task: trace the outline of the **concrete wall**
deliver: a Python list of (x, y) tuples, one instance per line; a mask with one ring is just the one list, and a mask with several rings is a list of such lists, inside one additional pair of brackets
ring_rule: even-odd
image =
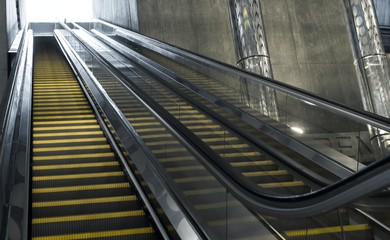
[(127, 29), (131, 28), (130, 0), (114, 0), (116, 1), (108, 0), (93, 0), (93, 12), (95, 17), (106, 21), (122, 27)]
[(10, 47), (15, 37), (19, 30), (18, 21), (18, 16), (16, 4), (15, 0), (7, 0), (7, 30), (8, 36), (7, 43), (8, 47)]
[(349, 35), (341, 0), (261, 0), (271, 60), (275, 79), (347, 104), (353, 107), (362, 108), (357, 79), (357, 73), (354, 64), (353, 51), (350, 45)]
[(18, 10), (15, 0), (0, 0), (0, 102), (3, 97), (3, 92), (8, 79), (9, 63), (8, 51), (15, 37), (19, 30), (18, 19), (18, 14), (20, 14), (20, 21), (22, 29), (26, 25), (25, 14), (25, 0), (19, 0), (20, 5)]
[(0, 103), (2, 98), (3, 94), (4, 87), (6, 83), (7, 79), (7, 72), (8, 60), (7, 51), (8, 51), (7, 44), (8, 40), (7, 35), (7, 23), (6, 19), (7, 13), (6, 4), (6, 0), (0, 0)]
[[(166, 0), (162, 1), (148, 0), (138, 0), (138, 9), (139, 31), (143, 34), (209, 57), (221, 61), (235, 65), (235, 55), (229, 19), (229, 14), (226, 0)], [(101, 19), (124, 27), (130, 29), (130, 24), (129, 20), (131, 16), (129, 6), (129, 0), (94, 0), (94, 16)]]
[(220, 61), (235, 65), (235, 55), (230, 24), (227, 0), (167, 0), (163, 1), (147, 0), (138, 1), (140, 32), (144, 34), (201, 54)]
[(374, 2), (377, 14), (379, 24), (381, 25), (390, 26), (390, 1), (388, 0), (374, 0)]

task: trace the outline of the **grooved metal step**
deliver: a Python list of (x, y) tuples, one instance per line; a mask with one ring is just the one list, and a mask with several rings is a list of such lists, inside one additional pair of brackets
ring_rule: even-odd
[(89, 104), (65, 59), (59, 52), (53, 40), (43, 39), (37, 39), (34, 66), (33, 103), (33, 130), (31, 212), (31, 229), (32, 239), (94, 239), (98, 238), (111, 239), (158, 239), (151, 224), (119, 164), (98, 123)]

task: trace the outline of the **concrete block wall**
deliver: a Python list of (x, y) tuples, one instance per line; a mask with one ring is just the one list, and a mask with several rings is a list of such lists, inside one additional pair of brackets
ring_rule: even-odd
[(228, 9), (228, 5), (226, 0), (167, 0), (163, 1), (147, 0), (138, 1), (140, 32), (144, 34), (164, 41), (178, 46), (191, 51), (196, 52), (214, 59), (234, 65), (236, 62)]
[[(275, 79), (347, 104), (353, 107), (362, 108), (358, 85), (356, 80), (358, 76), (355, 68), (352, 48), (342, 6), (342, 0), (261, 0), (272, 65)], [(147, 0), (138, 0), (138, 11), (139, 29), (141, 33), (218, 60), (234, 65), (236, 62), (227, 2), (226, 0), (167, 0), (163, 1)], [(111, 0), (94, 0), (95, 16), (121, 26), (129, 28), (129, 0), (116, 0), (114, 5)]]
[[(8, 51), (15, 37), (19, 30), (18, 19), (18, 11), (15, 0), (0, 0), (0, 102), (3, 97), (3, 92), (8, 79), (9, 63), (8, 55)], [(26, 22), (25, 17), (25, 0), (19, 0), (20, 4), (19, 9), (20, 18), (21, 22), (21, 27), (23, 28)]]
[(353, 51), (343, 10), (342, 1), (338, 0), (261, 0), (270, 55), (275, 79), (301, 88), (357, 108), (362, 108), (357, 78), (358, 77), (354, 62)]
[(93, 12), (95, 17), (114, 24), (130, 30), (131, 22), (130, 9), (130, 5), (129, 0), (116, 0), (114, 1), (110, 0), (93, 0)]
[[(166, 0), (162, 1), (148, 0), (137, 0), (139, 28), (139, 32), (143, 34), (209, 57), (224, 62), (235, 65), (235, 55), (232, 36), (229, 19), (229, 14), (226, 0)], [(126, 28), (131, 30), (131, 12), (129, 0), (93, 0), (94, 16), (98, 18)]]
[(390, 26), (390, 1), (388, 0), (374, 0), (374, 2), (377, 14), (379, 25)]

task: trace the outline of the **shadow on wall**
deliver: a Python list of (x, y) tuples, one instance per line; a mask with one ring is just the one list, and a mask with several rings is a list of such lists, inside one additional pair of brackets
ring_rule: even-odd
[[(235, 65), (235, 55), (229, 17), (228, 6), (226, 0), (166, 0), (162, 1), (148, 0), (139, 0), (137, 5), (139, 26), (140, 33), (200, 54), (230, 64)], [(94, 0), (94, 16), (101, 19), (131, 30), (131, 10), (129, 0), (119, 0), (115, 1), (105, 0)]]

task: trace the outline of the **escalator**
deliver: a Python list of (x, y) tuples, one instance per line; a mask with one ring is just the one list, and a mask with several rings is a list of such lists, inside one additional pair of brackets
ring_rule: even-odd
[[(77, 76), (83, 76), (79, 83), (54, 41), (46, 38), (36, 38), (33, 91), (31, 193), (31, 238), (36, 239), (157, 239), (161, 238), (144, 205), (140, 200), (134, 186), (130, 184), (119, 160), (121, 154), (125, 155), (140, 183), (145, 188), (150, 201), (160, 201), (162, 195), (154, 195), (157, 186), (148, 184), (146, 166), (152, 158), (139, 165), (135, 156), (143, 156), (134, 146), (122, 141), (132, 137), (117, 131), (121, 128), (132, 128), (157, 160), (155, 170), (177, 196), (161, 199), (169, 205), (168, 210), (189, 212), (194, 221), (190, 224), (202, 232), (210, 239), (386, 239), (389, 235), (385, 228), (377, 221), (351, 205), (344, 206), (315, 216), (303, 217), (263, 214), (244, 204), (240, 198), (233, 194), (227, 184), (221, 183), (222, 167), (217, 174), (204, 160), (228, 167), (230, 180), (256, 186), (255, 192), (265, 193), (265, 205), (280, 197), (288, 205), (290, 200), (292, 205), (302, 197), (314, 195), (321, 186), (306, 178), (306, 174), (285, 164), (282, 160), (249, 141), (230, 127), (212, 116), (203, 106), (212, 106), (188, 91), (188, 98), (183, 97), (161, 81), (163, 77), (152, 73), (138, 63), (130, 61), (112, 50), (79, 33), (72, 35), (70, 30), (56, 30), (55, 35), (73, 68), (89, 67), (88, 71), (93, 72), (96, 82), (85, 79), (81, 72), (75, 69)], [(118, 128), (110, 116), (113, 112), (106, 112), (103, 105), (117, 106), (119, 111), (114, 113), (127, 122)], [(186, 71), (179, 73), (199, 81), (200, 86), (208, 85), (202, 76)], [(227, 89), (214, 84), (210, 89), (226, 93), (226, 98), (237, 98)], [(184, 225), (175, 223), (176, 218), (168, 218), (172, 225), (166, 225), (170, 231), (184, 229)], [(77, 64), (70, 56), (70, 47), (86, 64)], [(107, 128), (99, 125), (103, 117), (113, 136), (107, 136)], [(179, 199), (186, 207), (178, 209), (173, 203)], [(167, 208), (157, 208), (157, 212), (162, 215)], [(336, 195), (342, 200), (346, 197), (336, 190)], [(76, 38), (76, 34), (85, 41), (82, 45)], [(102, 117), (95, 116), (97, 105)], [(370, 175), (364, 175), (368, 180), (375, 179)], [(325, 192), (317, 194), (320, 201)], [(96, 86), (102, 87), (100, 95), (95, 92), (100, 91)], [(65, 46), (65, 41), (69, 42), (69, 50)], [(182, 238), (188, 237), (183, 230)], [(390, 169), (386, 163), (382, 168)], [(349, 185), (355, 188), (353, 180)], [(83, 95), (85, 91), (89, 92), (88, 96)], [(110, 145), (115, 138), (117, 142)], [(198, 101), (188, 101), (192, 98)]]
[(123, 239), (159, 239), (134, 191), (123, 171), (117, 158), (97, 121), (93, 111), (70, 67), (57, 48), (53, 39), (37, 38), (35, 48), (33, 95), (33, 140), (31, 206), (31, 233), (32, 239), (75, 239), (98, 238)]
[[(175, 95), (164, 86), (151, 77), (135, 68), (133, 62), (126, 62), (112, 54), (105, 48), (101, 48), (98, 52), (110, 59), (123, 75), (137, 77), (130, 77), (124, 82), (119, 81), (101, 66), (91, 70), (110, 97), (114, 101), (159, 160), (200, 214), (211, 228), (217, 228), (218, 224), (242, 224), (241, 229), (245, 229), (244, 225), (248, 225), (255, 220), (251, 215), (237, 215), (231, 218), (223, 219), (227, 216), (218, 214), (228, 206), (229, 210), (238, 213), (234, 208), (241, 205), (237, 200), (228, 201), (212, 196), (225, 190), (219, 186), (214, 177), (208, 176), (207, 170), (202, 166), (198, 166), (194, 158), (186, 155), (188, 150), (181, 146), (179, 142), (169, 135), (161, 125), (132, 93), (130, 89), (147, 92), (149, 96), (190, 130), (220, 156), (245, 177), (250, 179), (262, 188), (269, 189), (274, 193), (289, 195), (307, 193), (313, 190), (301, 180), (279, 165), (276, 160), (260, 150), (244, 141), (238, 136), (210, 118), (186, 101)], [(342, 208), (319, 217), (315, 217), (299, 220), (290, 220), (264, 216), (263, 219), (276, 229), (283, 237), (291, 239), (321, 239), (325, 238), (334, 239), (371, 239), (373, 234), (371, 225), (352, 208)], [(247, 232), (241, 231), (242, 237), (254, 237)], [(94, 46), (93, 40), (85, 37), (85, 41)], [(199, 181), (203, 188), (199, 190)], [(214, 203), (210, 203), (210, 199), (215, 199)], [(96, 50), (101, 46), (95, 44)], [(131, 66), (129, 70), (125, 66)]]
[[(244, 211), (240, 211), (242, 207), (239, 201), (233, 199), (227, 201), (220, 196), (225, 190), (214, 177), (209, 175), (207, 169), (199, 164), (194, 157), (188, 155), (188, 150), (182, 146), (174, 137), (166, 133), (166, 129), (133, 97), (129, 96), (129, 91), (119, 82), (114, 83), (113, 79), (95, 71), (95, 75), (101, 80), (99, 81), (110, 96), (129, 120), (132, 125), (165, 168), (168, 173), (180, 187), (184, 194), (200, 216), (207, 220), (207, 224), (218, 236), (222, 236), (227, 223), (229, 228), (246, 229), (254, 222), (259, 220)], [(183, 103), (180, 109), (180, 119), (219, 154), (233, 167), (261, 187), (279, 194), (301, 194), (310, 192), (310, 188), (302, 181), (296, 180), (291, 174), (269, 158), (244, 143), (238, 138), (214, 123), (189, 105)], [(321, 239), (325, 237), (331, 238), (341, 238), (341, 233), (348, 239), (370, 239), (372, 235), (371, 226), (367, 223), (356, 224), (350, 217), (354, 210), (340, 209), (317, 217), (298, 221), (294, 219), (294, 225), (290, 220), (264, 216), (265, 220), (288, 239), (305, 239), (311, 237)], [(163, 97), (154, 99), (166, 108), (171, 108), (172, 115), (179, 112), (163, 90)], [(256, 237), (256, 230), (239, 231), (240, 237)], [(225, 209), (227, 205), (231, 216), (226, 219)], [(237, 153), (237, 145), (241, 147)], [(158, 91), (156, 87), (155, 92), (156, 97)], [(205, 121), (209, 125), (202, 125)], [(199, 190), (199, 184), (203, 186)], [(359, 221), (363, 221), (359, 216)]]

